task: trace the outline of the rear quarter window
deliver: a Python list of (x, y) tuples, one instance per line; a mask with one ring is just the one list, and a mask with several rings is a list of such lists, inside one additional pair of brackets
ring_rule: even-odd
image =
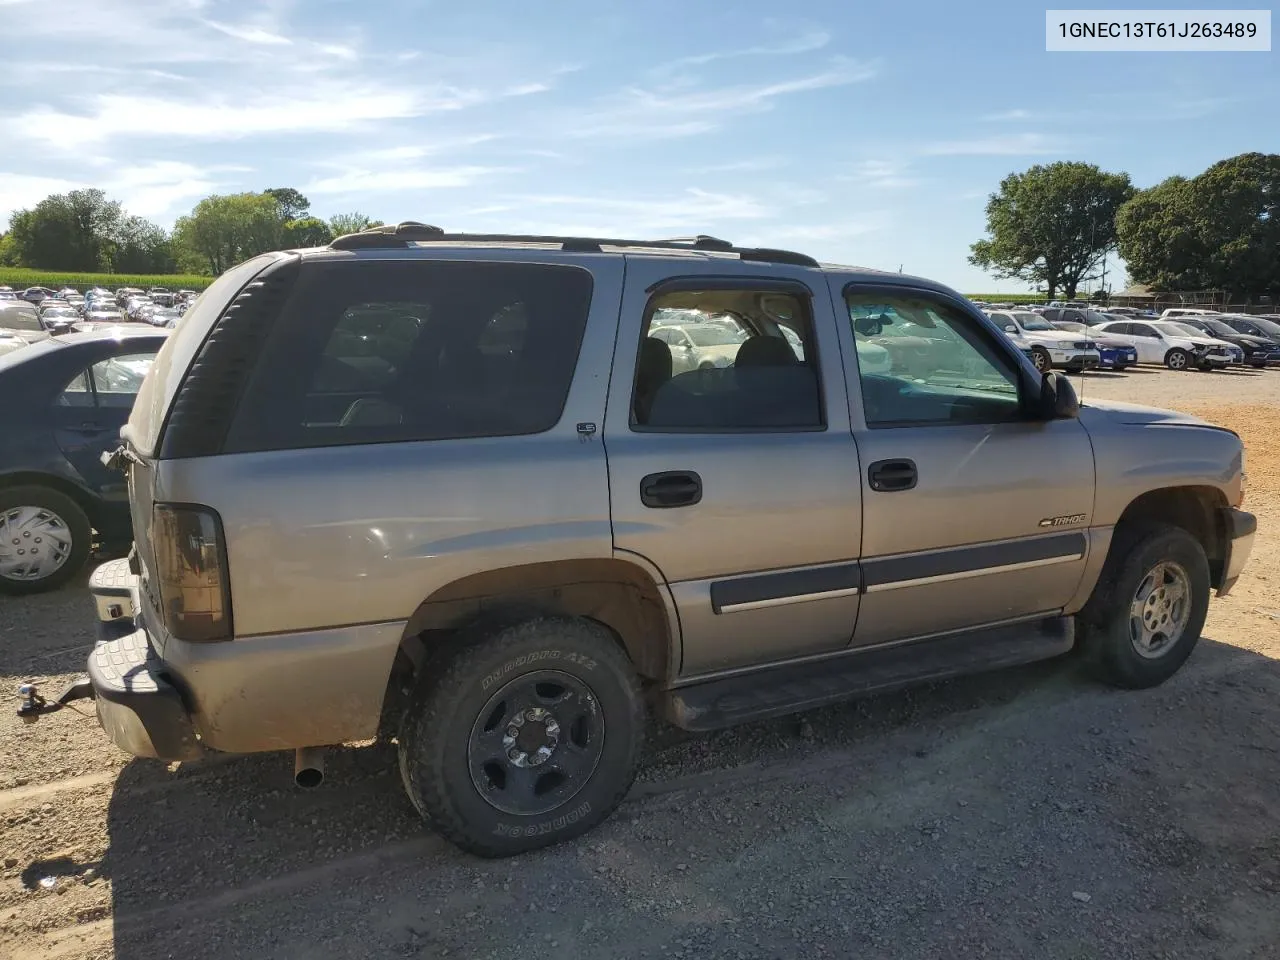
[(306, 263), (293, 295), (276, 324), (242, 398), (225, 445), (226, 452), (529, 434), (547, 431), (560, 420), (575, 370), (591, 299), (592, 275), (580, 267), (543, 264), (417, 260), (357, 261)]

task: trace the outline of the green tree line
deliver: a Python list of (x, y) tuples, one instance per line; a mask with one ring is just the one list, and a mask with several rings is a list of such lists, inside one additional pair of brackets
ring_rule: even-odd
[(1135, 189), (1127, 173), (1110, 173), (1088, 163), (1062, 162), (1036, 166), (1007, 176), (986, 204), (987, 237), (972, 243), (969, 261), (999, 278), (1019, 280), (1045, 290), (1051, 299), (1060, 292), (1073, 299), (1081, 285), (1098, 278), (1105, 256), (1114, 250), (1125, 260), (1131, 280), (1159, 291), (1224, 290), (1235, 300), (1249, 302), (1280, 296), (1280, 154), (1247, 153), (1217, 162), (1196, 177), (1174, 176), (1146, 190)]
[(131, 215), (99, 189), (83, 189), (49, 196), (31, 208), (12, 213), (8, 231), (0, 236), (0, 266), (83, 273), (217, 275), (236, 263), (268, 250), (321, 245), (341, 235), (379, 224), (360, 212), (339, 214), (324, 220), (311, 215), (309, 200), (295, 188), (271, 188), (261, 192), (210, 196), (200, 201), (188, 215), (178, 218), (171, 232), (141, 217)]

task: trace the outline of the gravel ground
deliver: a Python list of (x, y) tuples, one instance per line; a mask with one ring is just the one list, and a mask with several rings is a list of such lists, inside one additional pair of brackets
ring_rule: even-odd
[[(1248, 448), (1248, 507), (1259, 515), (1260, 533), (1250, 566), (1232, 596), (1213, 603), (1203, 642), (1183, 672), (1158, 690), (1123, 694), (1088, 682), (1070, 659), (966, 679), (704, 737), (656, 728), (639, 783), (617, 816), (577, 843), (498, 863), (474, 860), (421, 829), (401, 791), (390, 753), (380, 746), (335, 750), (324, 787), (308, 793), (292, 789), (290, 757), (270, 755), (171, 765), (127, 759), (114, 750), (91, 718), (63, 714), (23, 727), (9, 710), (0, 715), (0, 958), (300, 957), (824, 957), (1273, 958), (1280, 940), (1280, 603), (1270, 591), (1280, 564), (1280, 373), (1177, 374), (1147, 371), (1085, 376), (1083, 394), (1179, 407), (1239, 430)], [(43, 679), (53, 691), (78, 671), (91, 642), (92, 606), (82, 587), (41, 597), (0, 601), (0, 682)]]

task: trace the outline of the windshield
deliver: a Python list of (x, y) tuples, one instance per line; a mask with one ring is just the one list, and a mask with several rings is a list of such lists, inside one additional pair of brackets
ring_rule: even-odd
[(16, 330), (41, 331), (42, 327), (34, 311), (10, 309), (0, 310), (0, 328), (4, 328)]
[(1055, 328), (1040, 315), (1029, 312), (1018, 312), (1013, 315), (1024, 330), (1033, 331), (1051, 331)]
[(1194, 327), (1185, 324), (1169, 321), (1154, 323), (1160, 332), (1177, 336), (1202, 338), (1206, 336), (1205, 332)]
[(1214, 335), (1220, 335), (1233, 336), (1239, 333), (1227, 324), (1219, 320), (1211, 319), (1205, 319), (1201, 321), (1209, 330)]
[(706, 347), (739, 344), (742, 340), (741, 336), (724, 327), (709, 326), (685, 327), (686, 332), (697, 346)]
[(1280, 325), (1274, 321), (1263, 318), (1253, 317), (1249, 321), (1257, 326), (1263, 333), (1270, 337), (1280, 339)]

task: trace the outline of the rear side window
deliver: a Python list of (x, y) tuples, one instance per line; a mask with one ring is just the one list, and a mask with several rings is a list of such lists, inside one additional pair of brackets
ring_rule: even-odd
[(532, 434), (551, 429), (561, 417), (576, 366), (591, 299), (591, 274), (577, 267), (518, 263), (403, 260), (320, 264), (305, 272), (272, 332), (239, 406), (225, 447), (228, 452), (389, 442)]

